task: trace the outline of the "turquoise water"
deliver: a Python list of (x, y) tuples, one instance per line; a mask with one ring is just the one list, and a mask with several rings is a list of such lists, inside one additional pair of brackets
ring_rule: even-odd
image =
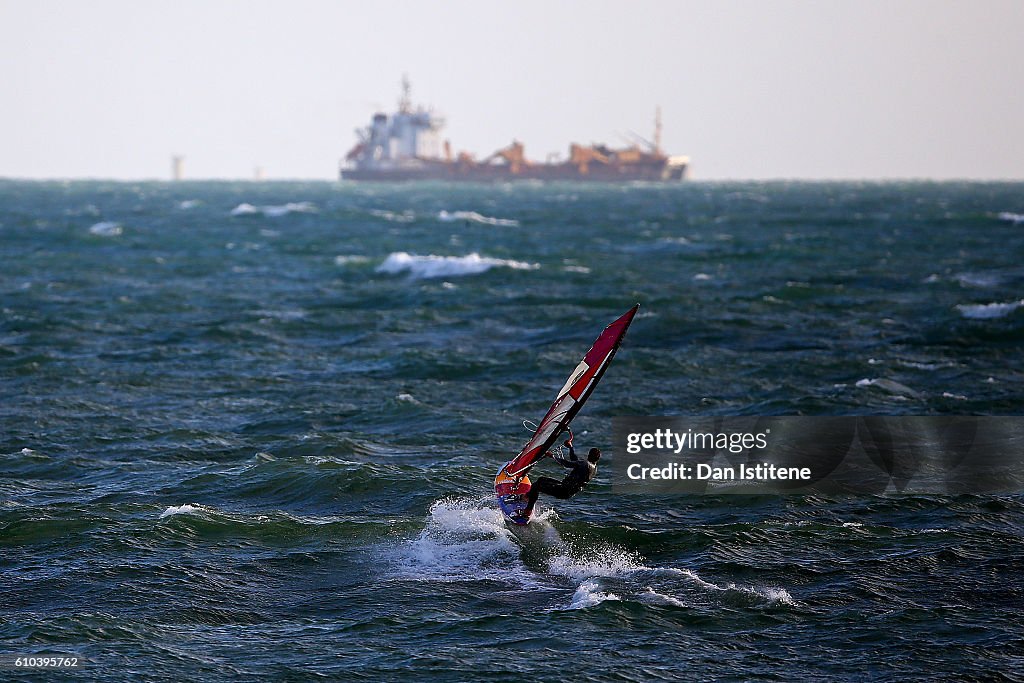
[(1012, 497), (615, 497), (607, 473), (574, 500), (538, 507), (538, 523), (517, 534), (505, 527), (489, 494), (493, 473), (528, 439), (522, 420), (537, 420), (601, 328), (637, 301), (643, 305), (620, 354), (576, 424), (577, 445), (608, 447), (611, 417), (622, 415), (1021, 414), (1024, 358), (1024, 184), (751, 183), (660, 185), (351, 186), (328, 183), (0, 183), (0, 653), (78, 653), (84, 680), (195, 679), (483, 680), (560, 675), (583, 651), (587, 680), (930, 678), (946, 671), (1022, 681), (1024, 498)]

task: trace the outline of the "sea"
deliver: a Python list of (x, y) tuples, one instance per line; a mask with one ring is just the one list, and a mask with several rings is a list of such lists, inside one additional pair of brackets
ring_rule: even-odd
[[(333, 182), (0, 182), (0, 680), (454, 681), (741, 681), (1024, 680), (1024, 495), (617, 495), (610, 482), (612, 418), (635, 416), (1021, 415), (1024, 407), (1024, 184), (953, 182), (687, 182), (676, 184), (348, 184)], [(641, 310), (604, 379), (574, 423), (576, 447), (606, 450), (596, 480), (571, 501), (542, 500), (526, 530), (506, 527), (492, 496), (493, 475), (520, 448), (598, 332), (637, 302)], [(73, 657), (75, 668), (26, 668), (26, 660)], [(547, 460), (536, 472), (557, 477), (561, 468)]]

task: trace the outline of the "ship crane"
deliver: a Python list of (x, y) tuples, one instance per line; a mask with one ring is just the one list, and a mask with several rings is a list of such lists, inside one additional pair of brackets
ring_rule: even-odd
[(601, 152), (595, 146), (585, 147), (574, 143), (570, 145), (570, 154), (569, 163), (577, 166), (578, 170), (581, 175), (587, 175), (589, 171), (590, 162), (597, 162), (605, 164), (609, 163), (609, 157)]
[(510, 145), (495, 152), (482, 161), (483, 164), (488, 164), (500, 158), (504, 160), (508, 163), (510, 172), (514, 175), (519, 174), (522, 168), (531, 165), (525, 158), (524, 145), (519, 142), (514, 140)]

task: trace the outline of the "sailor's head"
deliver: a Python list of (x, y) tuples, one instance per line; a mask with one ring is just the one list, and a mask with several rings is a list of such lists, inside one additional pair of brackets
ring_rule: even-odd
[(597, 448), (591, 448), (587, 456), (587, 460), (592, 463), (597, 463), (601, 457), (601, 451)]

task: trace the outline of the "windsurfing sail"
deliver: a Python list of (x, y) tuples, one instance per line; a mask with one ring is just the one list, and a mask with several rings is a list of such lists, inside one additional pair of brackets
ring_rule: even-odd
[(571, 421), (582, 407), (600, 380), (618, 348), (639, 307), (637, 303), (626, 313), (606, 327), (558, 393), (555, 400), (539, 424), (533, 436), (516, 457), (505, 465), (504, 472), (513, 477), (519, 477), (543, 457), (548, 450), (568, 427)]

